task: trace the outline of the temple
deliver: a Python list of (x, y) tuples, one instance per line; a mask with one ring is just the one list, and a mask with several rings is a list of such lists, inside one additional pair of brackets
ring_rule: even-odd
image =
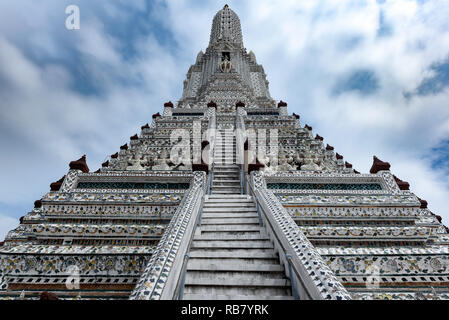
[(69, 169), (60, 180), (50, 184), (50, 191), (36, 201), (32, 210), (20, 219), (20, 225), (9, 233), (0, 247), (0, 299), (296, 299), (305, 300), (342, 299), (449, 299), (449, 235), (440, 218), (427, 208), (427, 202), (409, 191), (409, 184), (394, 175), (394, 166), (375, 157), (369, 173), (360, 173), (306, 124), (302, 126), (299, 115), (288, 113), (286, 102), (272, 100), (264, 68), (257, 62), (255, 54), (244, 47), (239, 17), (227, 5), (213, 17), (209, 44), (205, 52), (199, 52), (184, 81), (182, 97), (177, 103), (168, 102), (146, 125), (94, 172), (90, 172), (85, 155), (69, 163)]

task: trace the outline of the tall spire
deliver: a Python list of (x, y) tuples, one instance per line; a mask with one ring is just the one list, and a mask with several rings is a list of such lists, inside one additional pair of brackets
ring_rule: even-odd
[(217, 12), (213, 19), (209, 45), (204, 52), (200, 51), (194, 64), (189, 69), (184, 85), (182, 98), (178, 102), (177, 108), (205, 108), (210, 101), (216, 103), (218, 112), (236, 112), (235, 104), (241, 100), (248, 108), (276, 108), (275, 101), (271, 98), (265, 73), (262, 66), (257, 64), (254, 53), (248, 54), (244, 48), (240, 20), (235, 12), (226, 5)]
[(230, 9), (227, 3), (214, 17), (212, 26), (209, 46), (212, 46), (223, 41), (226, 41), (235, 45), (236, 47), (241, 48), (243, 47), (243, 43), (241, 27), (240, 20), (236, 13)]

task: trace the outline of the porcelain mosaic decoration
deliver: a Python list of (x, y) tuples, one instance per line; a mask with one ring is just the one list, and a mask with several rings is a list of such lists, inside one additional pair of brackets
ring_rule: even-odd
[[(449, 234), (441, 219), (427, 208), (427, 203), (409, 190), (409, 184), (394, 175), (389, 164), (374, 157), (370, 173), (360, 173), (306, 124), (301, 124), (299, 115), (288, 113), (287, 103), (272, 99), (263, 66), (257, 62), (255, 54), (244, 47), (240, 18), (227, 5), (214, 16), (207, 50), (199, 52), (184, 81), (182, 97), (176, 103), (168, 102), (125, 144), (119, 147), (97, 171), (91, 172), (84, 156), (70, 163), (69, 169), (60, 180), (51, 184), (49, 190), (7, 235), (0, 247), (0, 299), (38, 299), (41, 291), (56, 293), (60, 299), (125, 299), (148, 300), (183, 298), (185, 287), (195, 287), (201, 295), (189, 293), (190, 297), (213, 298), (231, 298), (224, 293), (213, 293), (213, 275), (201, 289), (190, 277), (188, 271), (210, 273), (207, 261), (189, 265), (189, 255), (198, 243), (207, 251), (214, 241), (220, 245), (236, 236), (225, 232), (229, 225), (208, 227), (223, 230), (223, 239), (197, 240), (206, 237), (201, 223), (203, 215), (218, 212), (217, 225), (225, 223), (231, 214), (245, 212), (233, 222), (244, 221), (241, 233), (248, 233), (253, 244), (265, 246), (259, 251), (242, 246), (237, 250), (217, 251), (225, 259), (255, 251), (257, 255), (272, 255), (273, 265), (263, 267), (277, 272), (270, 291), (260, 286), (268, 272), (252, 273), (253, 287), (243, 288), (245, 280), (232, 284), (232, 273), (227, 273), (228, 286), (260, 293), (260, 297), (328, 299), (428, 299), (449, 299)], [(189, 158), (176, 163), (169, 155), (175, 146), (189, 151)], [(67, 287), (67, 278), (73, 276), (73, 269), (79, 279), (78, 288)], [(188, 138), (174, 141), (171, 136), (180, 131)], [(214, 268), (236, 268), (240, 265), (218, 264)], [(300, 281), (295, 282), (294, 271), (299, 271)], [(230, 160), (229, 164), (219, 163), (223, 159)]]

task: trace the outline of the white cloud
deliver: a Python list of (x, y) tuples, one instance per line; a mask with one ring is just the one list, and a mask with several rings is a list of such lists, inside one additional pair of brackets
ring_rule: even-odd
[(0, 213), (0, 241), (3, 241), (9, 231), (16, 228), (19, 224), (18, 218), (14, 218), (9, 216), (4, 215)]
[[(405, 0), (389, 1), (379, 5), (375, 0), (362, 2), (322, 1), (250, 1), (244, 2), (230, 1), (230, 7), (236, 11), (242, 22), (245, 46), (254, 52), (267, 73), (273, 98), (289, 101), (289, 111), (301, 114), (302, 124), (311, 124), (320, 135), (360, 171), (369, 172), (373, 154), (392, 164), (391, 170), (401, 178), (410, 182), (412, 190), (420, 197), (429, 200), (429, 207), (442, 216), (445, 223), (449, 221), (447, 202), (449, 195), (447, 171), (433, 169), (428, 157), (432, 147), (449, 137), (449, 89), (433, 96), (414, 97), (410, 100), (405, 99), (403, 94), (414, 90), (427, 75), (430, 64), (446, 58), (449, 54), (449, 31), (447, 19), (449, 9), (444, 1), (431, 1), (419, 6), (416, 1)], [(369, 96), (348, 92), (338, 96), (330, 94), (338, 78), (355, 69), (371, 69), (379, 80), (379, 91)], [(183, 34), (179, 21), (193, 27), (188, 30), (193, 34), (204, 34), (196, 20), (191, 26), (189, 18), (199, 11), (198, 16), (203, 17), (205, 11), (210, 17), (203, 22), (211, 23), (212, 16), (218, 9), (215, 4), (193, 9), (185, 2), (168, 3), (168, 16), (172, 19), (170, 25), (175, 34)], [(389, 36), (378, 37), (381, 9), (384, 14), (384, 19), (391, 31)], [(343, 50), (341, 42), (345, 38), (358, 37), (359, 41), (347, 50)]]
[[(229, 1), (229, 5), (240, 16), (245, 46), (254, 52), (267, 73), (272, 97), (289, 102), (289, 111), (300, 114), (302, 124), (308, 124), (360, 171), (367, 172), (371, 165), (373, 153), (392, 164), (391, 170), (400, 178), (409, 182), (418, 196), (429, 201), (429, 206), (448, 223), (449, 215), (446, 202), (449, 197), (447, 170), (433, 170), (428, 156), (432, 147), (449, 138), (449, 90), (423, 97), (416, 96), (409, 100), (404, 99), (403, 92), (412, 92), (429, 73), (429, 66), (436, 61), (446, 59), (449, 53), (449, 8), (443, 0), (428, 1), (420, 5), (410, 0), (386, 1), (383, 5), (373, 1)], [(21, 11), (11, 5), (0, 13), (0, 64), (0, 78), (11, 86), (0, 90), (2, 117), (0, 122), (14, 128), (9, 134), (10, 141), (1, 156), (3, 167), (16, 170), (0, 169), (0, 175), (7, 178), (0, 185), (0, 201), (32, 202), (48, 190), (48, 184), (66, 173), (68, 162), (86, 153), (91, 169), (95, 170), (108, 155), (113, 153), (146, 123), (151, 121), (151, 114), (160, 111), (165, 100), (175, 101), (181, 96), (182, 82), (189, 65), (193, 63), (199, 50), (207, 48), (213, 15), (223, 6), (214, 2), (198, 4), (192, 1), (158, 1), (154, 10), (147, 17), (171, 32), (176, 45), (161, 44), (153, 34), (141, 37), (135, 47), (139, 54), (131, 60), (123, 59), (121, 40), (108, 34), (100, 17), (82, 20), (81, 30), (71, 34), (72, 47), (68, 48), (66, 42), (58, 42), (68, 34), (53, 33), (55, 17), (59, 11), (50, 6), (45, 11), (31, 4), (22, 10), (37, 13), (28, 19), (14, 19)], [(34, 38), (35, 54), (60, 58), (73, 49), (103, 89), (101, 95), (83, 95), (73, 90), (74, 76), (66, 66), (56, 63), (38, 64), (25, 53), (23, 39)], [(337, 96), (330, 94), (338, 81), (349, 72), (359, 69), (373, 70), (379, 82), (379, 90), (367, 97), (351, 91)], [(127, 22), (127, 11), (110, 1), (106, 12), (118, 24)], [(391, 32), (390, 36), (378, 37), (381, 10)], [(16, 144), (23, 141), (33, 146), (32, 150), (19, 152)], [(23, 184), (33, 176), (41, 182)], [(123, 79), (134, 81), (140, 85), (125, 85)], [(81, 8), (82, 15), (89, 11), (86, 2)], [(137, 8), (143, 11), (147, 7), (140, 1)]]

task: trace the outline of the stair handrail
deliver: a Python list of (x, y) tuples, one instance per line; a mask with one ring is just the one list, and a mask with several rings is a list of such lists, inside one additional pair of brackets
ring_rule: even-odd
[(216, 110), (215, 108), (211, 108), (211, 114), (209, 120), (208, 126), (209, 140), (209, 148), (210, 146), (209, 153), (209, 177), (206, 194), (209, 195), (211, 194), (211, 190), (214, 177), (215, 157), (215, 150), (217, 130), (216, 119)]
[(196, 171), (193, 175), (193, 180), (189, 189), (183, 199), (157, 246), (154, 250), (149, 262), (145, 268), (136, 286), (130, 296), (130, 300), (174, 300), (178, 298), (180, 285), (184, 277), (187, 262), (185, 258), (188, 252), (193, 239), (202, 205), (203, 200), (206, 187), (206, 177), (204, 171)]
[(245, 112), (242, 107), (237, 107), (235, 121), (235, 126), (236, 148), (236, 163), (239, 167), (240, 185), (241, 194), (247, 193), (247, 190), (244, 190), (244, 181), (245, 177), (244, 172), (244, 156), (245, 128), (245, 124), (243, 116)]
[(322, 258), (318, 252), (303, 233), (298, 226), (279, 201), (272, 191), (267, 188), (262, 172), (253, 172), (250, 177), (249, 190), (259, 208), (263, 223), (271, 240), (273, 241), (276, 249), (279, 250), (279, 257), (292, 283), (297, 288), (292, 288), (297, 292), (293, 292), (294, 296), (304, 300), (352, 300), (351, 296)]

